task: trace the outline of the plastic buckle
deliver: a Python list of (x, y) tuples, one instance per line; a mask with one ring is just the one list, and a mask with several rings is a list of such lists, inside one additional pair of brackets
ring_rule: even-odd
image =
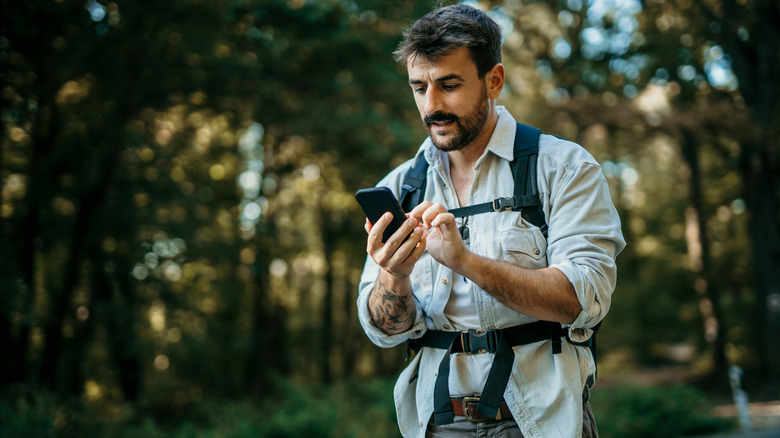
[(515, 205), (514, 197), (503, 197), (501, 198), (497, 198), (493, 200), (493, 207), (494, 211), (498, 212), (505, 211), (509, 211), (513, 209)]
[(500, 340), (497, 330), (487, 330), (489, 331), (471, 329), (471, 330), (460, 332), (460, 340), (463, 348), (463, 352), (470, 354), (481, 354), (489, 352), (495, 352)]

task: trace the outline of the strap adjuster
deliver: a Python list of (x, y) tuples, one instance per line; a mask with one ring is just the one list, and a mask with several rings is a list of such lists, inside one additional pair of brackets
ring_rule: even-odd
[(493, 200), (493, 208), (495, 212), (508, 211), (513, 210), (515, 206), (515, 197), (500, 197), (502, 198), (497, 198)]

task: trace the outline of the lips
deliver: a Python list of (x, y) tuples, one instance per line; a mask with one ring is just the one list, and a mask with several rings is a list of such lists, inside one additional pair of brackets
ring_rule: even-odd
[(430, 129), (442, 130), (450, 127), (458, 121), (458, 119), (455, 115), (439, 113), (435, 113), (430, 115), (429, 115), (424, 118), (425, 125)]
[(433, 122), (428, 125), (429, 127), (431, 126), (435, 127), (442, 128), (448, 127), (454, 123), (451, 121), (447, 121), (449, 122)]

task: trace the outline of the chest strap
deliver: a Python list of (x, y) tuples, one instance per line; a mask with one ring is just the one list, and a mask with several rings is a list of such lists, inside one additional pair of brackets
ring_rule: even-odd
[[(409, 339), (409, 348), (417, 353), (423, 347), (445, 349), (446, 352), (439, 365), (437, 377), (434, 388), (434, 421), (437, 426), (452, 424), (454, 418), (449, 391), (450, 357), (452, 353), (462, 352), (471, 354), (496, 353), (477, 407), (477, 412), (488, 417), (497, 417), (503, 395), (514, 364), (514, 352), (512, 347), (551, 339), (553, 354), (561, 353), (562, 338), (568, 339), (568, 331), (559, 324), (545, 321), (536, 322), (497, 330), (472, 330), (461, 332), (429, 330), (419, 339)], [(588, 345), (588, 343), (575, 343), (579, 345)]]

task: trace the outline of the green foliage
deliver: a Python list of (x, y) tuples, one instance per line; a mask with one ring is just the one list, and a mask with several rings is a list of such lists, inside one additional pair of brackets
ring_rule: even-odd
[[(230, 400), (206, 399), (191, 405), (172, 416), (162, 417), (157, 413), (128, 405), (115, 405), (64, 400), (50, 393), (38, 392), (27, 393), (24, 397), (6, 397), (0, 399), (0, 436), (29, 437), (67, 437), (98, 436), (110, 438), (161, 437), (237, 438), (250, 436), (268, 438), (339, 437), (360, 438), (364, 437), (389, 438), (398, 436), (392, 393), (393, 381), (388, 379), (357, 380), (353, 379), (329, 387), (296, 384), (281, 380), (272, 393), (257, 396), (255, 400)], [(735, 427), (731, 420), (711, 416), (711, 406), (705, 395), (689, 385), (653, 388), (623, 387), (596, 388), (592, 393), (591, 402), (596, 418), (600, 436), (607, 438), (635, 437), (640, 438), (670, 438), (700, 434), (724, 433)]]
[(599, 436), (606, 438), (632, 437), (641, 438), (670, 438), (700, 434), (723, 432), (731, 429), (733, 425), (731, 421), (713, 417), (709, 411), (712, 407), (704, 394), (692, 387), (679, 385), (668, 387), (633, 387), (595, 388), (592, 394), (591, 403), (599, 430)]
[(0, 436), (10, 436), (22, 438), (54, 437), (54, 422), (53, 404), (50, 400), (52, 395), (46, 394), (40, 394), (28, 399), (23, 398), (8, 400), (0, 397)]
[(218, 438), (260, 437), (267, 438), (341, 437), (360, 438), (369, 436), (379, 438), (398, 436), (392, 397), (392, 382), (387, 380), (351, 380), (330, 388), (313, 385), (304, 386), (282, 381), (275, 392), (259, 396), (254, 400), (206, 400), (193, 404), (173, 417), (162, 417), (153, 412), (128, 406), (115, 406), (67, 402), (49, 393), (35, 392), (18, 399), (0, 398), (0, 436), (27, 437), (69, 437), (98, 436), (110, 438), (159, 437), (183, 438), (187, 437)]

